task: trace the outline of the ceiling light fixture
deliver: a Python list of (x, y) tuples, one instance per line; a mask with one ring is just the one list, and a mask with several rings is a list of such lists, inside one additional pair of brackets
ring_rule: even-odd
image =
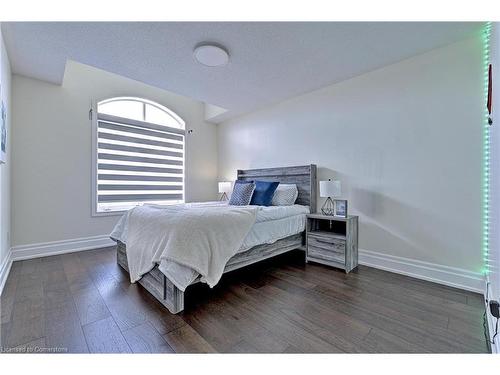
[(194, 54), (194, 57), (200, 64), (211, 67), (216, 67), (223, 66), (227, 64), (229, 60), (229, 54), (223, 46), (217, 45), (213, 43), (201, 43), (195, 47), (193, 54)]

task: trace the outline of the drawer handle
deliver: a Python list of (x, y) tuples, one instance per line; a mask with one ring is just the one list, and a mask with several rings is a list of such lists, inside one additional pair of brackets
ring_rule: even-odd
[(326, 240), (319, 239), (315, 238), (315, 239), (317, 242), (331, 245), (336, 245), (336, 243)]
[(320, 240), (319, 238), (315, 238), (315, 240), (321, 243), (325, 243), (329, 245), (333, 245), (334, 244), (330, 241), (326, 240)]

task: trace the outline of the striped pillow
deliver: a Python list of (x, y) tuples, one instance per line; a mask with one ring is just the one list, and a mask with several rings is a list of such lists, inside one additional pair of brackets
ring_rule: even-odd
[(279, 184), (273, 196), (272, 200), (271, 205), (276, 206), (286, 206), (294, 204), (298, 196), (298, 190), (296, 184)]
[(255, 183), (235, 183), (233, 189), (229, 203), (229, 205), (236, 205), (238, 206), (249, 205), (252, 198), (253, 193), (255, 189)]

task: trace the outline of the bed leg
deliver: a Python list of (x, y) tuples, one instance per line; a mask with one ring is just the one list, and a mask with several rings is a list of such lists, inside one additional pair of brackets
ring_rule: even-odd
[(173, 314), (176, 314), (184, 310), (184, 293), (173, 284), (168, 278), (164, 276), (164, 298), (162, 302), (165, 307)]

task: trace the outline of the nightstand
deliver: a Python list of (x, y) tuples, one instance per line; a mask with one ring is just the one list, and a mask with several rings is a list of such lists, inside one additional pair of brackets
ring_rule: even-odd
[(315, 262), (343, 269), (347, 273), (358, 266), (358, 216), (354, 216), (350, 215), (346, 218), (316, 214), (307, 214), (306, 237), (306, 262)]

